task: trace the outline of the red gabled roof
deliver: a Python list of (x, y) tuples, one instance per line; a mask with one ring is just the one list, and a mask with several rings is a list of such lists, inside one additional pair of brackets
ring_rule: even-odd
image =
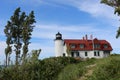
[[(105, 50), (112, 51), (112, 48), (109, 42), (105, 40), (98, 40), (96, 37), (94, 40), (90, 40), (76, 39), (64, 39), (64, 43), (68, 46), (66, 47), (69, 47), (70, 50), (79, 50), (83, 51), (88, 50), (103, 50), (104, 51)], [(101, 46), (99, 48), (95, 48), (95, 46), (93, 49), (93, 44), (98, 44)], [(75, 45), (75, 48), (72, 48), (70, 47), (72, 43), (73, 44)], [(84, 48), (80, 48), (80, 44), (83, 44), (84, 46)], [(105, 45), (109, 46), (106, 48), (104, 48), (104, 44)]]

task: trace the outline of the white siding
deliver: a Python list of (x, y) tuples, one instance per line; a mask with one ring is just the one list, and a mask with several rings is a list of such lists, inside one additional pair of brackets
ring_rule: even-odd
[(68, 56), (67, 51), (66, 43), (63, 48), (64, 48), (63, 51), (64, 54), (65, 52), (65, 56)]
[[(93, 50), (91, 51), (77, 51), (79, 52), (79, 56), (82, 58), (102, 58), (110, 56), (109, 55), (109, 54), (105, 55), (104, 52), (105, 51), (94, 50), (93, 52)], [(61, 53), (65, 53), (65, 56), (68, 56), (72, 57), (71, 54), (68, 55), (66, 51), (67, 50), (66, 43), (63, 47), (63, 52)], [(75, 52), (73, 50), (74, 54), (74, 57), (77, 57)], [(96, 56), (94, 55), (94, 51), (96, 52)], [(85, 56), (85, 52), (87, 52), (87, 56)], [(110, 54), (111, 54), (112, 51), (110, 51)], [(99, 56), (98, 54), (99, 51)]]

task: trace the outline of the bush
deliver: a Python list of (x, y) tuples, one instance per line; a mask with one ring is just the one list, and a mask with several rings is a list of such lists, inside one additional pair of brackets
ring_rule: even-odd
[[(69, 57), (55, 57), (46, 59), (43, 60), (45, 69), (43, 71), (44, 74), (42, 75), (46, 77), (44, 78), (48, 78), (45, 80), (56, 80), (57, 79), (57, 75), (58, 75), (60, 71), (61, 73), (62, 68), (63, 70), (65, 66), (69, 64), (78, 63), (78, 61), (73, 58)], [(44, 79), (43, 78), (43, 80), (44, 80)]]
[(65, 66), (69, 64), (78, 63), (78, 61), (73, 58), (69, 57), (56, 57), (52, 58), (48, 58), (43, 60), (37, 60), (33, 62), (29, 61), (31, 62), (26, 62), (26, 63), (21, 65), (18, 67), (14, 66), (2, 69), (0, 72), (0, 80), (3, 80), (1, 79), (6, 80), (57, 80), (57, 76)]

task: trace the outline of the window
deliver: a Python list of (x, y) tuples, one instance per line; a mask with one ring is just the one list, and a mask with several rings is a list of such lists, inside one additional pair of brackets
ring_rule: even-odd
[(71, 57), (74, 57), (74, 52), (71, 52)]
[(71, 48), (75, 48), (75, 44), (71, 44), (70, 46)]
[(85, 52), (85, 56), (88, 56), (87, 52)]
[(94, 48), (100, 48), (100, 44), (94, 44)]
[(108, 45), (106, 44), (104, 44), (104, 48), (108, 48)]
[(109, 54), (110, 56), (110, 51), (104, 51), (104, 54)]
[(94, 55), (95, 56), (100, 56), (99, 50), (97, 53), (95, 50)]
[(94, 52), (94, 56), (96, 56), (96, 52)]
[(79, 57), (79, 52), (76, 52), (76, 56)]
[(100, 56), (99, 51), (98, 52), (98, 56)]
[(80, 48), (84, 48), (84, 44), (80, 44)]
[(63, 53), (63, 57), (65, 57), (65, 53)]

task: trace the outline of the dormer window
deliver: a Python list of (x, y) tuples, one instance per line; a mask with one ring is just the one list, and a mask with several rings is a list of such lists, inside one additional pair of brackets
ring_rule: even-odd
[(80, 48), (83, 49), (84, 48), (84, 44), (80, 44)]
[(108, 48), (108, 45), (106, 44), (104, 44), (104, 48)]
[(75, 48), (75, 44), (71, 44), (70, 46), (71, 48)]
[(100, 44), (94, 44), (94, 48), (100, 48)]

